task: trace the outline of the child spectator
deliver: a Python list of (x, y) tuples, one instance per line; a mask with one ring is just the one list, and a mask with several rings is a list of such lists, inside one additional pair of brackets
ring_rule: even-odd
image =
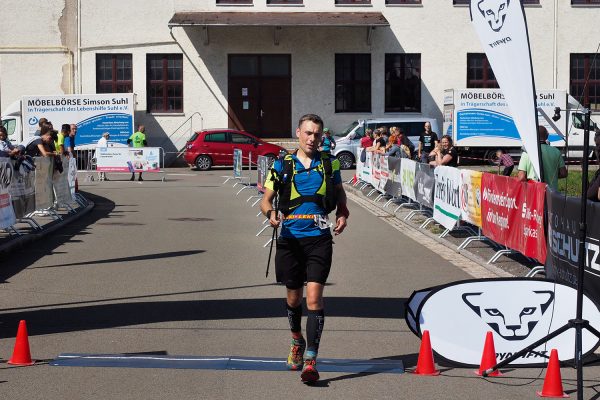
[(514, 168), (514, 162), (511, 156), (503, 151), (502, 149), (498, 149), (496, 153), (497, 161), (496, 159), (496, 164), (504, 167), (504, 169), (502, 173), (502, 175), (506, 176), (510, 176)]

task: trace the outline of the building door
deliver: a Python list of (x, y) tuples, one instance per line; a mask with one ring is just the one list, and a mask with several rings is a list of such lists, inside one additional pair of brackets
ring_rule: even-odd
[(268, 55), (229, 55), (228, 101), (229, 105), (229, 128), (241, 129), (263, 138), (284, 137), (291, 137), (291, 55), (270, 54)]

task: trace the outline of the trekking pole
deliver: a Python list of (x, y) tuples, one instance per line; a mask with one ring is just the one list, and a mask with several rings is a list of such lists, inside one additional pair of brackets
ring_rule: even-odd
[[(278, 241), (277, 240), (277, 234), (278, 228), (274, 226), (271, 240), (269, 253), (265, 277), (267, 278), (269, 273), (270, 264), (272, 253), (273, 247), (273, 243)], [(274, 212), (276, 213), (276, 216), (278, 216), (278, 195), (275, 199), (275, 208)]]

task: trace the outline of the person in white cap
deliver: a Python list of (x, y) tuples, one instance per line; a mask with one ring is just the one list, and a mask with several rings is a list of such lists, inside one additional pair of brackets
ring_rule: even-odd
[[(101, 137), (98, 141), (96, 146), (97, 150), (99, 148), (103, 148), (108, 147), (108, 140), (110, 136), (108, 132), (104, 132)], [(104, 172), (100, 172), (99, 175), (99, 179), (100, 181), (104, 181), (108, 180)]]

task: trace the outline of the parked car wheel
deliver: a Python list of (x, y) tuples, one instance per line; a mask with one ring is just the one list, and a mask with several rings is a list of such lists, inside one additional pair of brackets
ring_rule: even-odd
[(205, 171), (210, 169), (212, 165), (212, 160), (209, 156), (205, 155), (201, 155), (199, 156), (198, 156), (195, 162), (196, 167), (200, 170)]
[(340, 168), (343, 169), (350, 169), (352, 168), (355, 161), (354, 156), (349, 152), (343, 152), (336, 155), (336, 156), (340, 163)]

